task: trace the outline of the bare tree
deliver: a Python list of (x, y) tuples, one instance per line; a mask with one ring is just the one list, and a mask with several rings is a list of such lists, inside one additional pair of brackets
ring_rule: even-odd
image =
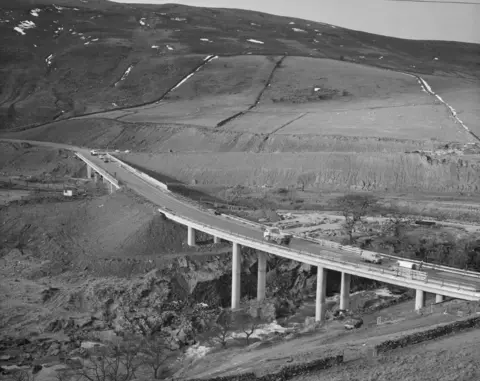
[(274, 303), (268, 300), (256, 301), (258, 300), (248, 300), (243, 309), (235, 314), (235, 321), (239, 326), (241, 330), (245, 333), (246, 343), (248, 346), (250, 343), (250, 338), (260, 325), (273, 321), (275, 318), (275, 308)]
[(81, 379), (85, 379), (89, 381), (129, 381), (136, 378), (135, 374), (141, 363), (138, 354), (138, 347), (129, 342), (118, 345), (114, 345), (106, 348), (93, 354), (83, 361), (83, 367), (75, 373)]
[(172, 339), (162, 335), (157, 334), (157, 335), (150, 337), (144, 339), (140, 351), (142, 355), (143, 359), (142, 363), (150, 369), (153, 373), (153, 379), (162, 379), (168, 368), (166, 361), (167, 359), (178, 352), (172, 344)]
[(376, 202), (375, 198), (369, 195), (353, 194), (349, 194), (338, 198), (335, 201), (336, 206), (340, 208), (342, 215), (345, 217), (344, 228), (349, 237), (349, 243), (354, 245), (355, 241), (353, 235), (356, 226), (361, 222), (363, 217), (369, 213)]
[(227, 339), (234, 326), (233, 316), (232, 312), (230, 308), (227, 308), (222, 310), (222, 311), (215, 321), (212, 331), (218, 341), (219, 341), (223, 348), (225, 348), (227, 343)]

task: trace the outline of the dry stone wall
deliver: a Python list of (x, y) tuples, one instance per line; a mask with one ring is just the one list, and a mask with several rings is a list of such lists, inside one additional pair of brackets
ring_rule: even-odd
[(458, 332), (465, 329), (474, 328), (480, 328), (480, 315), (475, 317), (435, 327), (424, 331), (412, 333), (393, 340), (388, 340), (380, 344), (375, 347), (377, 354), (398, 348), (402, 348), (411, 345), (426, 341), (435, 339), (449, 334)]
[(282, 381), (290, 379), (297, 376), (306, 374), (320, 370), (327, 369), (343, 363), (343, 355), (337, 355), (300, 364), (295, 364), (288, 366), (284, 366), (279, 372), (258, 376), (252, 372), (228, 376), (208, 379), (191, 379), (188, 381)]

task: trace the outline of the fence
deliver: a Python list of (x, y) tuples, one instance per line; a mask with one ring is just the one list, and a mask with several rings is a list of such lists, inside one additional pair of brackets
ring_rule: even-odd
[(163, 190), (168, 191), (168, 186), (165, 184), (142, 172), (137, 170), (129, 165), (125, 163), (111, 154), (107, 152), (107, 156), (112, 160), (118, 163), (119, 163), (120, 167), (124, 168), (130, 172), (138, 176), (148, 182), (154, 184), (154, 185), (159, 187)]

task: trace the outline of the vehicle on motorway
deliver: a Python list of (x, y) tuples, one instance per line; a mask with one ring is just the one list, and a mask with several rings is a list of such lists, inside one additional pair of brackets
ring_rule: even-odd
[(221, 215), (222, 213), (217, 210), (213, 208), (209, 208), (208, 210), (207, 208), (207, 211), (215, 215)]
[(372, 252), (368, 251), (364, 251), (362, 250), (360, 254), (361, 259), (365, 262), (377, 264), (381, 264), (382, 262), (382, 258), (379, 254)]
[(399, 267), (405, 268), (413, 270), (417, 270), (419, 266), (414, 263), (408, 261), (398, 260), (396, 264)]
[(275, 227), (267, 227), (264, 232), (263, 238), (267, 241), (272, 241), (278, 244), (282, 245), (289, 245), (290, 242), (292, 238), (292, 234), (287, 234), (282, 232), (279, 228)]
[(90, 153), (92, 156), (97, 156), (99, 153), (99, 151), (94, 149), (95, 150), (91, 150)]

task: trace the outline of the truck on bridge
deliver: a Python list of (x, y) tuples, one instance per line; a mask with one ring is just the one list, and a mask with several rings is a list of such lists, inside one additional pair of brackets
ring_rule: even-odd
[(269, 241), (273, 241), (281, 245), (289, 245), (290, 242), (292, 238), (292, 234), (288, 234), (284, 233), (277, 227), (267, 227), (265, 231), (263, 236), (264, 240)]

